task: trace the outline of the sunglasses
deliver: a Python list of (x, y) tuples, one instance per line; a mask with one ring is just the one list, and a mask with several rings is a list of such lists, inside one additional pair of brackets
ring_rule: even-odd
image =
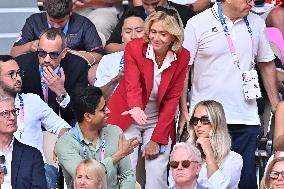
[(180, 25), (178, 17), (177, 18), (178, 12), (174, 9), (168, 8), (170, 9), (161, 6), (157, 6), (156, 8), (155, 6), (155, 11), (157, 12), (161, 11), (166, 13), (167, 15), (176, 17), (176, 19), (179, 25)]
[(195, 163), (199, 163), (197, 161), (183, 160), (181, 161), (170, 161), (169, 163), (170, 167), (174, 169), (178, 168), (180, 163), (182, 164), (180, 165), (184, 168), (188, 168), (192, 162)]
[(7, 169), (5, 165), (4, 165), (6, 161), (5, 158), (5, 156), (4, 155), (0, 156), (0, 173), (4, 173), (5, 176), (7, 173)]
[(284, 179), (284, 171), (280, 172), (276, 171), (272, 171), (269, 175), (270, 178), (274, 180), (278, 179), (280, 174), (281, 174)]
[(196, 125), (194, 126), (198, 125), (199, 120), (201, 123), (201, 124), (205, 125), (210, 124), (210, 121), (208, 116), (203, 116), (199, 118), (197, 117), (192, 116), (194, 117), (191, 117), (190, 121), (188, 122), (192, 125)]
[(39, 57), (44, 58), (45, 58), (48, 54), (50, 58), (54, 60), (58, 58), (59, 56), (63, 51), (63, 50), (60, 52), (47, 52), (43, 50), (38, 50), (37, 52)]

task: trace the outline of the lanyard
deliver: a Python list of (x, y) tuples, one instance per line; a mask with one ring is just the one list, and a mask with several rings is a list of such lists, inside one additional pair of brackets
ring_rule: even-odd
[[(62, 32), (66, 35), (67, 32), (69, 27), (69, 20), (68, 20), (63, 29)], [(47, 21), (48, 27), (48, 28), (52, 28), (51, 24), (48, 22)]]
[[(233, 58), (234, 63), (237, 64), (238, 68), (240, 69), (239, 63), (239, 59), (237, 55), (236, 50), (234, 46), (233, 41), (229, 32), (229, 30), (222, 13), (222, 5), (220, 2), (218, 5), (218, 13), (220, 20), (222, 26), (228, 43), (230, 52)], [(244, 18), (243, 18), (246, 24), (248, 33), (250, 34), (252, 50), (252, 62), (254, 62), (254, 39), (252, 31), (248, 20), (246, 15)], [(254, 63), (252, 63), (252, 68), (254, 67)]]
[(18, 96), (20, 103), (19, 118), (19, 127), (20, 125), (19, 129), (20, 135), (20, 139), (22, 139), (22, 135), (24, 131), (24, 105), (23, 98), (21, 94), (16, 95)]
[(124, 66), (124, 53), (120, 61), (119, 68), (119, 72), (123, 72)]
[[(43, 68), (41, 64), (39, 64), (39, 72), (41, 81), (41, 85), (44, 98), (44, 100), (47, 104), (48, 102), (48, 88), (45, 83), (43, 79)], [(59, 65), (55, 70), (57, 69), (57, 74), (60, 78), (61, 77), (60, 68), (60, 63)]]
[[(86, 148), (84, 144), (81, 140), (79, 134), (78, 128), (76, 127), (74, 127), (73, 130), (73, 132), (76, 138), (82, 149), (83, 153), (83, 159), (86, 160), (87, 158), (87, 152)], [(102, 143), (100, 147), (100, 161), (105, 159), (106, 145), (105, 139), (103, 137), (102, 142)]]

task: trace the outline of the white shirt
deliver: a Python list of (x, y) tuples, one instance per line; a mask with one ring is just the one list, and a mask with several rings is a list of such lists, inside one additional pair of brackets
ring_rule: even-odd
[(170, 67), (172, 62), (176, 60), (177, 58), (175, 53), (171, 51), (168, 51), (166, 56), (161, 67), (159, 68), (158, 69), (158, 64), (156, 63), (155, 54), (153, 48), (151, 44), (148, 44), (147, 50), (146, 53), (146, 58), (147, 58), (153, 61), (154, 67), (154, 72), (153, 87), (147, 104), (145, 110), (147, 117), (157, 116), (158, 116), (158, 107), (157, 105), (158, 91), (161, 80), (161, 75), (164, 70)]
[(105, 85), (111, 81), (111, 79), (115, 78), (119, 73), (119, 69), (121, 60), (124, 54), (124, 51), (119, 51), (121, 52), (117, 52), (106, 55), (103, 56), (98, 65), (98, 67), (96, 73), (96, 80), (94, 84), (94, 86), (99, 87), (101, 87)]
[[(58, 135), (62, 128), (71, 128), (69, 124), (57, 115), (38, 95), (30, 93), (25, 94), (21, 94), (23, 99), (24, 107), (24, 125), (20, 121), (20, 111), (17, 117), (18, 130), (14, 134), (17, 140), (23, 143), (31, 146), (37, 148), (41, 152), (44, 158), (43, 149), (43, 134), (41, 126), (42, 126), (48, 131), (57, 135)], [(18, 94), (15, 99), (15, 107), (20, 109), (20, 100)], [(22, 139), (20, 136), (20, 130), (23, 130), (22, 135)]]
[[(224, 107), (225, 112), (228, 124), (239, 124), (256, 125), (260, 124), (257, 108), (256, 100), (245, 101), (242, 84), (241, 72), (251, 70), (252, 58), (252, 50), (250, 34), (248, 33), (246, 24), (242, 18), (234, 23), (225, 15), (225, 20), (232, 38), (240, 63), (241, 70), (233, 63), (233, 59), (228, 47), (228, 43), (218, 16), (218, 5), (214, 4), (213, 8), (208, 9), (192, 18), (188, 21), (185, 30), (185, 34), (184, 47), (190, 51), (191, 57), (189, 65), (193, 65), (191, 78), (192, 84), (190, 100), (190, 113), (197, 102), (204, 100), (212, 100), (219, 101)], [(250, 13), (248, 16), (248, 20), (253, 33), (254, 41), (254, 55), (257, 62), (268, 62), (273, 60), (274, 56), (266, 36), (264, 21), (257, 15)]]
[[(202, 163), (202, 167), (197, 180), (198, 186), (199, 184), (202, 188), (215, 189), (234, 189), (238, 188), (238, 184), (240, 180), (241, 172), (243, 165), (243, 161), (242, 156), (237, 153), (233, 151), (230, 151), (226, 158), (217, 171), (208, 179), (207, 170), (207, 166), (206, 162)], [(168, 179), (170, 188), (174, 187), (175, 183), (173, 179), (171, 170), (170, 169), (169, 177)]]
[(1, 186), (1, 188), (6, 189), (12, 189), (11, 182), (11, 171), (12, 155), (13, 149), (14, 137), (13, 139), (5, 152), (2, 152), (0, 149), (0, 156), (4, 155), (5, 157), (5, 162), (4, 166), (5, 165), (7, 169), (7, 173), (8, 174), (4, 175), (4, 182)]
[(172, 0), (170, 1), (178, 4), (186, 5), (187, 4), (192, 4), (196, 2), (198, 0)]

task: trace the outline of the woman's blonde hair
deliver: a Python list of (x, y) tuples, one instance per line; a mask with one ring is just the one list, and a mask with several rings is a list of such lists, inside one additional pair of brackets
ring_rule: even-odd
[[(107, 183), (106, 172), (104, 166), (99, 162), (93, 159), (85, 159), (87, 160), (82, 160), (78, 165), (75, 172), (75, 176), (74, 180), (76, 179), (77, 175), (78, 168), (83, 166), (88, 177), (92, 179), (96, 179), (98, 183), (98, 184), (96, 189), (107, 189)], [(74, 188), (76, 188), (75, 185), (75, 180), (74, 182)]]
[[(225, 113), (223, 107), (220, 103), (213, 100), (205, 100), (207, 101), (202, 101), (196, 104), (196, 105), (193, 110), (192, 116), (194, 116), (195, 111), (198, 107), (202, 106), (206, 109), (210, 122), (211, 126), (211, 130), (209, 134), (210, 143), (211, 143), (214, 154), (214, 157), (218, 165), (220, 166), (230, 151), (231, 145), (231, 139), (228, 130), (226, 122)], [(196, 144), (197, 137), (194, 130), (194, 126), (193, 125), (189, 125), (189, 137), (188, 142), (192, 144)]]
[[(148, 43), (149, 41), (149, 37), (150, 31), (152, 24), (156, 21), (162, 21), (164, 29), (170, 34), (174, 36), (176, 38), (175, 39), (170, 47), (173, 52), (178, 53), (182, 46), (184, 38), (184, 33), (183, 24), (181, 19), (178, 13), (175, 9), (170, 9), (162, 8), (163, 10), (154, 11), (154, 12), (149, 15), (146, 19), (145, 24), (145, 28), (144, 41)], [(170, 14), (166, 12), (170, 10), (174, 14)]]
[(284, 157), (276, 157), (278, 158), (274, 158), (269, 164), (267, 168), (261, 181), (260, 188), (261, 189), (269, 189), (270, 187), (270, 174), (274, 166), (277, 162), (281, 162), (284, 161)]

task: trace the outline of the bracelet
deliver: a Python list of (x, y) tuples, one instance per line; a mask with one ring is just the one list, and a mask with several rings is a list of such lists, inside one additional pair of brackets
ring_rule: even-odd
[(87, 53), (93, 57), (93, 62), (92, 63), (88, 62), (89, 66), (91, 67), (95, 64), (97, 63), (95, 62), (96, 60), (95, 56), (90, 52), (85, 52)]
[[(88, 65), (91, 67), (96, 63), (95, 60), (96, 60), (94, 55), (92, 53), (84, 51), (81, 51), (77, 52), (73, 50), (71, 50), (67, 51), (82, 58), (87, 61)], [(82, 52), (87, 53), (93, 57), (93, 62), (91, 62), (84, 56), (79, 53), (80, 52)]]

